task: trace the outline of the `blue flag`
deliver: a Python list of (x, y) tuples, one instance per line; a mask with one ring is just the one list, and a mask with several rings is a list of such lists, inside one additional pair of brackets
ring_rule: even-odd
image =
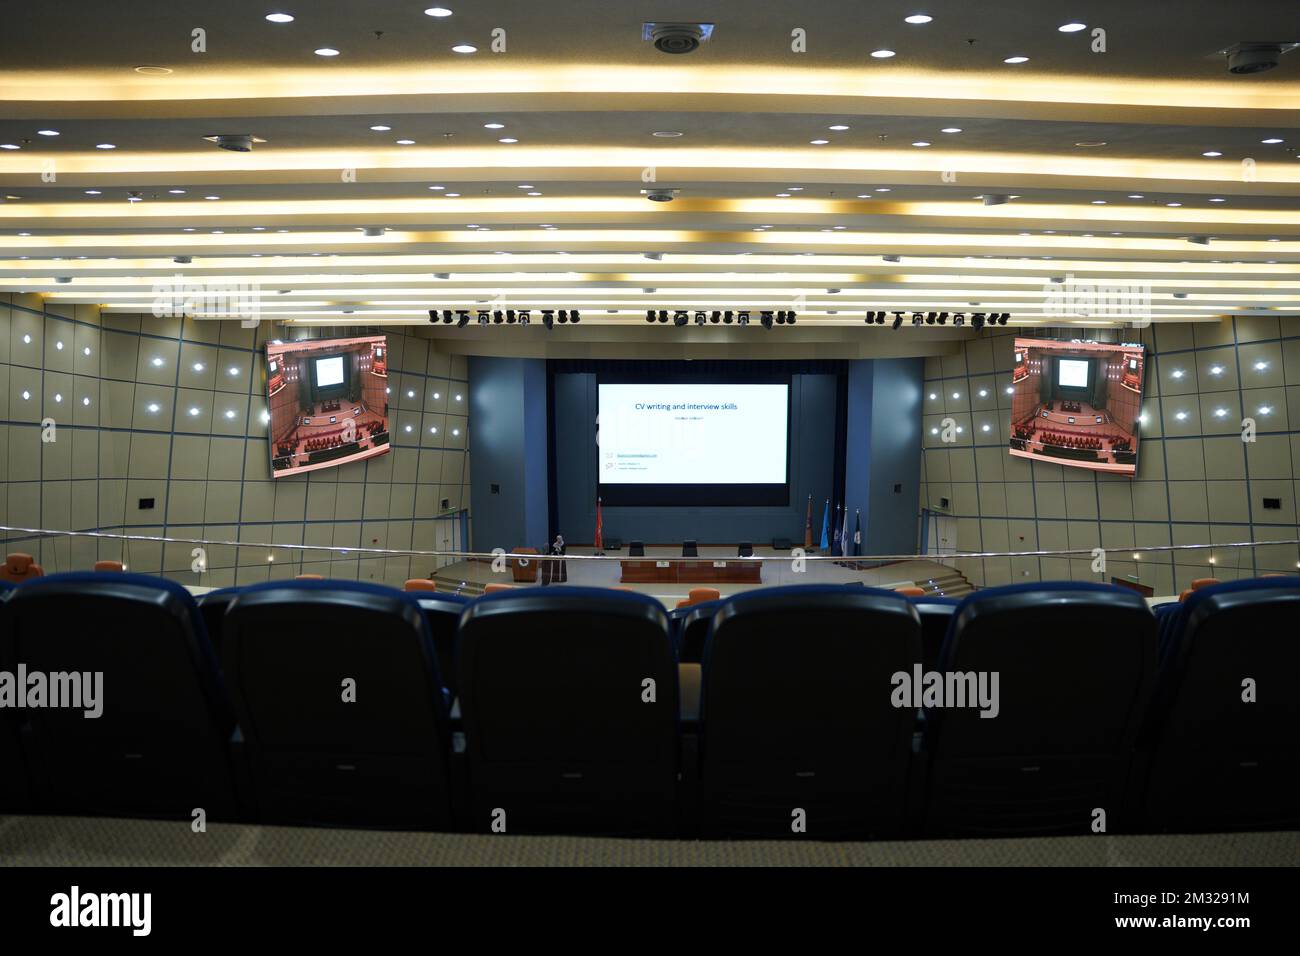
[(842, 528), (840, 538), (842, 556), (848, 556), (850, 552), (849, 543), (849, 537), (847, 517), (847, 503), (843, 511)]
[(861, 556), (862, 552), (861, 548), (862, 540), (861, 536), (860, 509), (855, 512), (855, 528), (853, 536), (853, 556)]
[(840, 506), (837, 502), (833, 532), (833, 538), (831, 548), (831, 555), (838, 556), (842, 554), (841, 530), (840, 510)]
[(829, 500), (827, 500), (825, 505), (820, 542), (820, 547), (823, 551), (829, 548)]

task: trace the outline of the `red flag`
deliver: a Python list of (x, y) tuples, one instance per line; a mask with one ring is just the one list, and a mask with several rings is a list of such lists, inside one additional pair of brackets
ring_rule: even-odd
[(598, 551), (603, 551), (603, 545), (602, 521), (601, 506), (601, 500), (598, 496), (597, 503), (597, 509), (594, 542), (594, 548)]

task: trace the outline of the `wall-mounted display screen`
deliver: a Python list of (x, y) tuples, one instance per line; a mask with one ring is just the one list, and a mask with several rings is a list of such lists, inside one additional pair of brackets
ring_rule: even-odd
[(600, 383), (598, 387), (599, 426), (598, 461), (600, 494), (607, 504), (788, 504), (788, 429), (789, 383)]
[(267, 389), (272, 477), (278, 478), (325, 468), (386, 453), (389, 449), (386, 335), (345, 339), (307, 340), (267, 344)]
[(1136, 475), (1144, 367), (1144, 347), (1140, 344), (1110, 343), (1016, 338), (1012, 388), (1009, 452), (1014, 456), (1131, 476)]

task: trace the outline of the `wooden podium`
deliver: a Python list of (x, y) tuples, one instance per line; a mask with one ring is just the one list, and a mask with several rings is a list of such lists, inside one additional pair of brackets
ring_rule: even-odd
[(640, 559), (621, 561), (620, 583), (674, 583), (707, 584), (720, 583), (753, 584), (761, 583), (761, 562), (754, 560), (719, 560), (697, 559), (687, 560)]

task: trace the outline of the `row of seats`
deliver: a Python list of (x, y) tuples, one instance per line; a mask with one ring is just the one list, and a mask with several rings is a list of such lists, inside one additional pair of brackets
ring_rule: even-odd
[(1043, 443), (1078, 449), (1099, 449), (1103, 447), (1101, 438), (1096, 436), (1048, 432), (1044, 432), (1040, 439)]
[(356, 439), (345, 439), (341, 437), (330, 437), (328, 438), (315, 438), (306, 440), (303, 447), (305, 452), (311, 452), (336, 448), (353, 443)]
[[(15, 552), (7, 555), (4, 564), (0, 568), (0, 580), (13, 584), (17, 584), (44, 576), (44, 569), (30, 554)], [(94, 563), (93, 569), (98, 572), (124, 570), (124, 563), (114, 560), (101, 560)]]
[[(504, 831), (833, 839), (928, 835), (1088, 834), (1103, 809), (1107, 832), (1300, 826), (1300, 642), (1295, 639), (1300, 577), (1235, 581), (1201, 588), (1158, 619), (1133, 590), (1070, 582), (990, 588), (955, 602), (853, 586), (815, 585), (759, 589), (669, 613), (650, 596), (610, 589), (560, 587), (509, 589), (470, 601), (451, 594), (406, 592), (362, 582), (310, 580), (273, 582), (209, 593), (198, 603), (177, 583), (144, 575), (79, 573), (52, 575), (0, 594), (0, 665), (38, 671), (103, 671), (104, 715), (95, 721), (69, 710), (0, 710), (0, 810), (188, 818), (196, 806), (211, 816), (283, 823)], [(998, 715), (893, 701), (895, 675), (931, 669), (924, 648), (942, 631), (934, 671), (999, 674)], [(685, 644), (700, 640), (702, 664), (683, 663)]]

